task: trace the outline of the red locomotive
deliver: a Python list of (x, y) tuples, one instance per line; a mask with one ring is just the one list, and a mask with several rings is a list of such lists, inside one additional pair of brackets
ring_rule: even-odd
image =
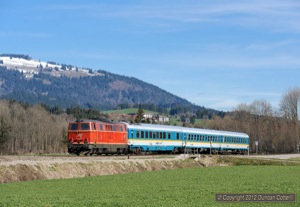
[(121, 123), (106, 122), (102, 121), (87, 120), (85, 121), (78, 121), (69, 123), (68, 134), (68, 152), (72, 154), (78, 154), (83, 153), (86, 155), (99, 154), (127, 154), (128, 150), (128, 139), (126, 125)]

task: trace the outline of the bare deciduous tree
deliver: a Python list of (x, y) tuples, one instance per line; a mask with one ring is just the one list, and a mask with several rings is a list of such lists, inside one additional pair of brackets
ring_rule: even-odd
[(297, 146), (299, 150), (300, 139), (299, 134), (300, 134), (299, 121), (299, 116), (300, 98), (300, 89), (299, 87), (295, 87), (290, 89), (282, 96), (280, 104), (280, 109), (283, 114), (284, 118), (288, 120), (287, 121), (292, 127), (290, 132), (292, 135), (292, 139), (294, 144), (294, 148), (297, 150)]

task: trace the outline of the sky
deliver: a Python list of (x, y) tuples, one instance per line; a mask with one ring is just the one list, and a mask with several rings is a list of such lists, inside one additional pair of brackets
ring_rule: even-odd
[(289, 89), (300, 86), (300, 0), (292, 0), (160, 0), (28, 0), (0, 0), (0, 53), (26, 54), (37, 60), (61, 63), (90, 68), (96, 70), (101, 69), (109, 72), (136, 78), (159, 87), (194, 104), (214, 109), (226, 111), (232, 111), (240, 104), (249, 104), (259, 100), (267, 101), (278, 110), (281, 98)]

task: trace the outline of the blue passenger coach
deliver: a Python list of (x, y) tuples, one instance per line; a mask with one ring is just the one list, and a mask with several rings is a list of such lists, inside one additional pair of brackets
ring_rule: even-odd
[(142, 124), (127, 124), (128, 142), (129, 150), (137, 154), (143, 152), (151, 152), (174, 153), (195, 153), (195, 154), (208, 152), (221, 153), (227, 152), (236, 153), (246, 153), (249, 147), (249, 136), (244, 133), (202, 129), (164, 125)]

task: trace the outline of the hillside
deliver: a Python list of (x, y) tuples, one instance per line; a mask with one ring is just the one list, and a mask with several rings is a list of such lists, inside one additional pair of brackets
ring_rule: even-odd
[(195, 106), (186, 100), (181, 98), (155, 86), (132, 77), (128, 77), (110, 73), (106, 71), (96, 71), (91, 69), (78, 67), (65, 64), (59, 64), (52, 61), (46, 62), (35, 60), (26, 55), (4, 54), (0, 56), (0, 99), (13, 99), (24, 102), (31, 103), (43, 103), (52, 106), (60, 106), (64, 108), (71, 106), (78, 105), (87, 108), (95, 108), (103, 110), (112, 109), (119, 105), (150, 104), (157, 106), (170, 108), (175, 105), (180, 106), (190, 107), (194, 108)]

